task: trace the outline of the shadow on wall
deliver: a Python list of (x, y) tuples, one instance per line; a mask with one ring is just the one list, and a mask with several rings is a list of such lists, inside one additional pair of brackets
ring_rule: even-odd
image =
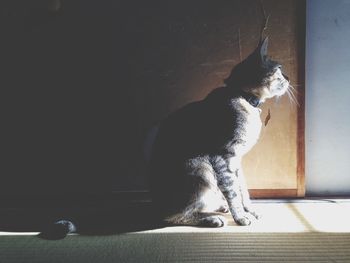
[[(145, 180), (134, 174), (139, 174), (142, 167), (142, 155), (138, 111), (136, 99), (127, 81), (131, 76), (126, 74), (127, 57), (124, 53), (125, 47), (126, 32), (121, 28), (119, 3), (113, 1), (65, 1), (58, 12), (49, 12), (42, 5), (44, 1), (34, 1), (32, 5), (25, 1), (2, 1), (1, 28), (5, 35), (2, 42), (2, 88), (5, 92), (2, 105), (1, 151), (2, 161), (0, 173), (2, 178), (1, 193), (11, 194), (26, 193), (34, 194), (89, 193), (110, 192), (115, 188), (126, 189), (130, 187), (137, 188), (145, 184)], [(133, 166), (134, 159), (139, 160), (140, 168)]]
[[(192, 101), (201, 99), (213, 89), (222, 85), (222, 81), (240, 59), (238, 44), (241, 40), (243, 54), (255, 48), (260, 29), (261, 19), (260, 1), (212, 1), (161, 1), (154, 6), (146, 2), (134, 2), (107, 0), (62, 1), (57, 12), (47, 11), (47, 2), (40, 1), (1, 1), (2, 59), (1, 87), (5, 94), (2, 114), (1, 143), (2, 162), (0, 172), (2, 179), (0, 191), (9, 194), (28, 193), (47, 194), (111, 192), (115, 190), (147, 190), (143, 144), (147, 130), (171, 112)], [(240, 29), (240, 40), (237, 34)]]

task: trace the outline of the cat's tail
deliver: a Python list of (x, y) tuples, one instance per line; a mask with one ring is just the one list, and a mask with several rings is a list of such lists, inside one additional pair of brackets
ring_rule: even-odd
[(40, 238), (51, 240), (56, 240), (65, 238), (68, 234), (74, 233), (78, 231), (76, 227), (71, 221), (67, 220), (59, 220), (50, 225), (43, 230), (39, 235)]

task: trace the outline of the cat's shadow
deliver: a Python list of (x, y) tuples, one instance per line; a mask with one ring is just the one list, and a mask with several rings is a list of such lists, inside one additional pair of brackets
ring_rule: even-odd
[(88, 215), (88, 217), (80, 216), (77, 220), (78, 230), (77, 232), (82, 235), (109, 235), (125, 233), (142, 231), (161, 228), (166, 226), (160, 219), (155, 212), (153, 206), (149, 203), (143, 203), (135, 205), (122, 207), (116, 207), (115, 209), (106, 211), (99, 211)]
[(110, 235), (134, 232), (156, 229), (165, 227), (166, 225), (160, 221), (151, 203), (139, 203), (135, 204), (104, 208), (86, 208), (58, 210), (52, 209), (43, 209), (39, 211), (35, 209), (21, 209), (6, 211), (0, 213), (0, 231), (11, 232), (40, 232), (39, 237), (46, 239), (60, 239), (65, 237), (65, 235), (53, 235), (47, 234), (47, 230), (51, 228), (53, 223), (63, 219), (71, 221), (76, 227), (76, 233), (80, 235), (96, 236), (101, 235)]

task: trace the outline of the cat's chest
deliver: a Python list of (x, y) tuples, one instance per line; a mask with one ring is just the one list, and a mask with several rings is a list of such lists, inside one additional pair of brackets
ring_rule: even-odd
[(246, 114), (245, 132), (245, 136), (248, 138), (256, 139), (259, 137), (261, 129), (262, 124), (260, 116), (260, 109), (253, 107), (249, 105), (249, 108), (250, 106), (247, 116)]
[(243, 135), (248, 146), (252, 147), (258, 141), (260, 134), (262, 124), (261, 122), (260, 115), (259, 113), (257, 114), (251, 114), (247, 119), (247, 121), (245, 127), (245, 132)]
[(244, 152), (248, 151), (255, 145), (259, 138), (262, 125), (262, 124), (260, 116), (261, 110), (258, 108), (252, 106), (246, 101), (242, 99), (240, 102), (244, 110), (244, 120), (241, 127), (242, 129), (240, 133), (241, 138), (240, 139), (245, 142), (243, 143), (245, 144), (241, 146), (245, 148), (241, 150), (245, 151)]

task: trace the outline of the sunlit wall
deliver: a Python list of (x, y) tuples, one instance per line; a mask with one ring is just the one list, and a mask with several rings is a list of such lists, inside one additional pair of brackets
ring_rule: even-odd
[(306, 183), (307, 193), (315, 195), (324, 194), (333, 195), (350, 193), (350, 105), (349, 101), (350, 95), (350, 51), (349, 47), (350, 39), (350, 1), (342, 0), (325, 0), (321, 1), (309, 0), (307, 4), (307, 28), (306, 51)]

